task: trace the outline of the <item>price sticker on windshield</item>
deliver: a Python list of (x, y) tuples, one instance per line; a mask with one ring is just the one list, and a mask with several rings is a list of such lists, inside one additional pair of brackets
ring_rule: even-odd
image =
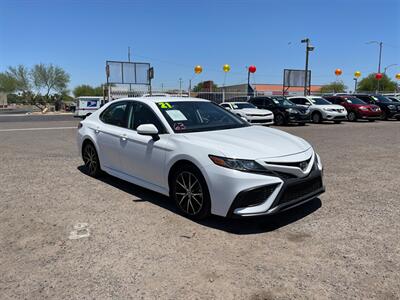
[(157, 104), (161, 107), (160, 108), (164, 109), (168, 109), (172, 108), (172, 105), (170, 103), (166, 102), (160, 102)]

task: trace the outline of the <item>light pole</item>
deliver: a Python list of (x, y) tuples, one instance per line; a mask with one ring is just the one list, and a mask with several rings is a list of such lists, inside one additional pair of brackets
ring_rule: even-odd
[(305, 69), (305, 73), (304, 92), (304, 96), (307, 96), (309, 88), (307, 87), (309, 86), (308, 81), (309, 81), (308, 74), (308, 66), (309, 56), (309, 52), (314, 50), (314, 46), (310, 45), (310, 39), (308, 38), (304, 38), (306, 39), (301, 40), (301, 43), (306, 43), (306, 58)]
[[(379, 46), (379, 57), (378, 68), (378, 73), (377, 71), (378, 75), (381, 71), (381, 67), (382, 53), (383, 42), (373, 41), (369, 41), (371, 42), (367, 42), (367, 44), (378, 44)], [(379, 93), (380, 85), (380, 80), (378, 80), (378, 85), (377, 89)]]
[(397, 66), (399, 64), (391, 64), (385, 67), (384, 68), (384, 74), (386, 74), (387, 69), (388, 69), (394, 66)]
[(179, 84), (180, 88), (179, 86), (180, 93), (180, 96), (182, 96), (182, 78), (179, 78)]
[(352, 79), (355, 81), (354, 92), (355, 94), (357, 92), (357, 88), (358, 78), (356, 77)]

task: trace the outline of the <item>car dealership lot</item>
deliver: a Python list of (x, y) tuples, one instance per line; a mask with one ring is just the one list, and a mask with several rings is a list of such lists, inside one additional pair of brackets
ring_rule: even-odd
[(400, 121), (366, 122), (279, 127), (311, 142), (323, 159), (327, 192), (318, 200), (273, 217), (233, 220), (214, 217), (199, 224), (178, 215), (173, 203), (163, 196), (107, 176), (98, 181), (84, 174), (75, 141), (75, 128), (78, 121), (64, 117), (61, 121), (43, 119), (23, 122), (17, 118), (0, 123), (1, 156), (0, 161), (1, 195), (0, 208), (0, 298), (99, 299), (109, 298), (180, 299), (232, 299), (355, 298), (398, 299), (400, 293), (399, 202), (400, 136)]

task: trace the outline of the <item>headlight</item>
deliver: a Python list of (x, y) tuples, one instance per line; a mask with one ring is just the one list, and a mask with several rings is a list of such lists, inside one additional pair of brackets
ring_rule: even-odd
[(209, 157), (215, 164), (219, 166), (228, 168), (241, 171), (253, 172), (258, 171), (267, 171), (265, 168), (256, 162), (252, 160), (235, 159), (217, 156), (211, 155), (209, 155)]
[(392, 110), (396, 108), (394, 105), (388, 105), (388, 108)]
[(364, 111), (368, 111), (368, 108), (364, 106), (360, 106), (362, 107), (359, 107), (359, 109)]
[(328, 108), (323, 108), (324, 111), (332, 111), (330, 112), (334, 111), (334, 109)]
[(287, 112), (295, 114), (300, 113), (298, 111), (292, 108), (289, 108), (285, 110), (287, 111)]

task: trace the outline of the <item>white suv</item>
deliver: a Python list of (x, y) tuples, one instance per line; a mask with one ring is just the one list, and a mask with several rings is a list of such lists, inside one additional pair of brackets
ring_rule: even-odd
[(298, 96), (294, 97), (288, 97), (289, 100), (298, 105), (309, 108), (311, 112), (311, 120), (315, 123), (320, 123), (325, 120), (330, 121), (334, 121), (335, 123), (339, 123), (342, 121), (347, 120), (347, 113), (346, 109), (342, 106), (333, 104), (321, 97), (317, 96)]
[(264, 109), (259, 109), (254, 105), (250, 103), (246, 102), (224, 102), (219, 105), (243, 118), (245, 118), (248, 122), (252, 124), (265, 125), (272, 125), (274, 122), (274, 115), (271, 111)]

